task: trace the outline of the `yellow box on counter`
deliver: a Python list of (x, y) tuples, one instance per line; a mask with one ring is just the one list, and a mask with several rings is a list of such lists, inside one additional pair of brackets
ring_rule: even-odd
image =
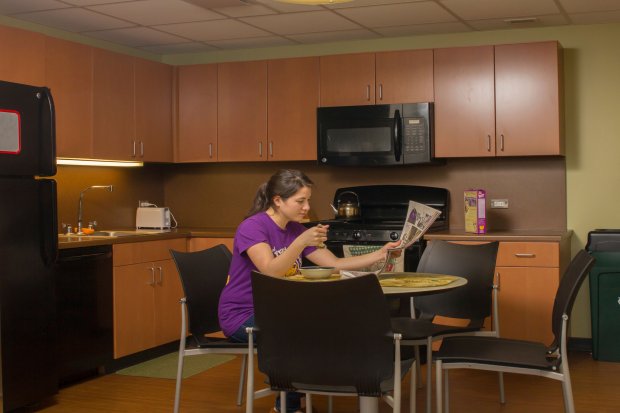
[(481, 189), (472, 189), (464, 191), (464, 201), (465, 223), (465, 232), (471, 233), (482, 234), (486, 233), (487, 228), (486, 221), (486, 192)]

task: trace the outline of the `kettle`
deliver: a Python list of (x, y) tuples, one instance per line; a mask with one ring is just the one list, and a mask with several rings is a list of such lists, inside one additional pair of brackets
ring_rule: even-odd
[[(359, 200), (359, 196), (353, 191), (344, 191), (338, 196), (337, 203), (337, 218), (342, 219), (355, 219), (360, 218), (361, 214), (361, 209)], [(341, 200), (342, 196), (346, 194), (350, 194), (354, 196), (356, 200)]]

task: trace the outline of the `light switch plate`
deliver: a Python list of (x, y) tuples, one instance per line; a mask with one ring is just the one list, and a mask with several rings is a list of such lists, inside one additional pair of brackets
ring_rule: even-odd
[(508, 199), (491, 199), (490, 204), (491, 208), (494, 209), (506, 209), (510, 206), (509, 205)]

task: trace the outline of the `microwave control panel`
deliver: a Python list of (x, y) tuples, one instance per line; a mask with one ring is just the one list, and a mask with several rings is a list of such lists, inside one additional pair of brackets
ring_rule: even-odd
[(420, 117), (418, 118), (403, 118), (403, 152), (407, 154), (424, 153), (428, 151), (427, 145), (428, 139), (428, 132), (429, 134), (427, 123), (425, 118)]

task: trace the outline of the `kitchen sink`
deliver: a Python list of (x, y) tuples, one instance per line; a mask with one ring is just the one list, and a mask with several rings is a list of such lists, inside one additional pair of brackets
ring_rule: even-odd
[(99, 230), (89, 234), (83, 234), (79, 235), (75, 234), (59, 234), (60, 239), (68, 240), (72, 240), (77, 238), (82, 240), (95, 239), (101, 239), (131, 236), (149, 235), (156, 234), (160, 234), (162, 231), (128, 230)]

